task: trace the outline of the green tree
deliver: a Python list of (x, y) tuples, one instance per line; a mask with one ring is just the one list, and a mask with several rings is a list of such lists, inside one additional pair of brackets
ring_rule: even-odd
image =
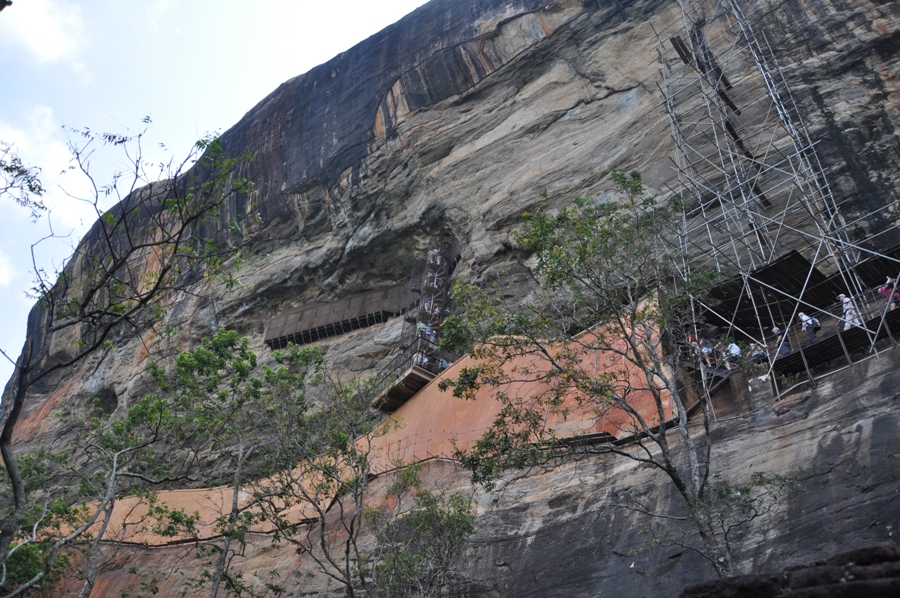
[[(326, 376), (319, 347), (294, 347), (272, 353), (273, 365), (260, 366), (248, 343), (233, 331), (221, 331), (196, 348), (179, 354), (170, 368), (153, 367), (158, 390), (151, 397), (165, 406), (169, 419), (166, 438), (145, 455), (158, 475), (190, 477), (196, 484), (200, 457), (215, 457), (218, 476), (227, 471), (233, 490), (231, 508), (218, 519), (216, 539), (196, 538), (197, 556), (210, 562), (203, 574), (190, 582), (191, 591), (205, 590), (213, 598), (223, 589), (231, 595), (256, 595), (236, 565), (247, 545), (247, 534), (265, 520), (276, 528), (274, 543), (288, 542), (309, 556), (323, 573), (345, 585), (348, 595), (431, 595), (443, 585), (474, 525), (470, 501), (460, 496), (437, 496), (420, 488), (416, 467), (400, 465), (394, 474), (398, 481), (390, 487), (393, 509), (369, 506), (371, 482), (377, 477), (373, 467), (374, 442), (392, 425), (370, 406), (368, 386), (355, 380), (343, 383)], [(173, 523), (165, 534), (196, 534), (193, 518), (158, 505), (153, 514), (162, 522)], [(266, 583), (266, 591), (277, 593), (283, 590), (273, 583)]]
[[(280, 594), (284, 589), (269, 581), (261, 594), (246, 581), (239, 565), (250, 532), (265, 521), (275, 525), (274, 543), (287, 542), (308, 554), (324, 573), (345, 585), (348, 595), (437, 595), (473, 528), (471, 501), (460, 496), (435, 495), (420, 488), (416, 467), (399, 465), (391, 488), (392, 508), (369, 506), (374, 443), (391, 426), (370, 405), (368, 387), (357, 382), (341, 383), (325, 376), (319, 347), (289, 347), (272, 353), (273, 365), (260, 365), (247, 340), (233, 331), (221, 331), (165, 363), (151, 365), (154, 389), (124, 412), (104, 413), (99, 405), (76, 424), (82, 441), (69, 453), (20, 457), (27, 481), (28, 515), (23, 521), (34, 529), (31, 537), (18, 536), (10, 556), (7, 589), (15, 596), (59, 574), (73, 548), (84, 553), (83, 583), (78, 596), (91, 596), (98, 572), (134, 531), (193, 541), (196, 556), (206, 562), (203, 573), (189, 582), (189, 591), (236, 595)], [(231, 506), (218, 517), (215, 537), (200, 536), (197, 515), (169, 508), (155, 491), (186, 483), (205, 485), (231, 484)], [(149, 507), (146, 515), (114, 514), (123, 497), (138, 498)]]
[(87, 563), (83, 573), (84, 581), (78, 593), (79, 598), (91, 596), (99, 568), (114, 555), (122, 541), (126, 540), (129, 528), (147, 529), (149, 522), (144, 518), (124, 522), (111, 538), (110, 526), (118, 499), (126, 495), (142, 495), (152, 502), (152, 489), (186, 479), (185, 475), (173, 474), (172, 459), (164, 447), (168, 440), (173, 439), (183, 416), (176, 405), (164, 399), (148, 395), (135, 402), (122, 417), (113, 417), (98, 408), (89, 417), (74, 423), (80, 430), (81, 445), (70, 455), (62, 455), (60, 460), (68, 465), (67, 472), (79, 483), (73, 489), (57, 488), (63, 501), (67, 495), (78, 498), (84, 520), (67, 534), (60, 534), (47, 554), (45, 568), (52, 567), (62, 551), (73, 545), (85, 553)]
[[(458, 454), (477, 482), (491, 485), (506, 469), (525, 467), (572, 453), (547, 425), (547, 412), (564, 416), (573, 402), (602, 416), (613, 411), (627, 415), (626, 433), (635, 436), (633, 445), (598, 444), (583, 450), (617, 454), (653, 467), (667, 476), (682, 498), (688, 517), (700, 538), (699, 551), (722, 577), (734, 573), (732, 550), (711, 496), (729, 484), (712, 485), (713, 469), (709, 403), (699, 400), (699, 426), (689, 424), (689, 401), (678, 378), (679, 356), (674, 343), (698, 332), (697, 299), (708, 300), (707, 294), (717, 281), (715, 274), (692, 270), (677, 244), (674, 227), (682, 216), (678, 206), (645, 195), (640, 173), (612, 173), (618, 194), (617, 200), (577, 199), (554, 214), (540, 211), (523, 215), (523, 224), (513, 237), (519, 248), (533, 256), (540, 288), (532, 302), (513, 305), (502, 302), (496, 289), (461, 283), (455, 286), (454, 297), (463, 312), (444, 322), (445, 344), (458, 351), (470, 349), (478, 364), (463, 369), (457, 378), (441, 383), (458, 397), (471, 398), (483, 387), (492, 388), (502, 407), (491, 429), (478, 440), (471, 451)], [(511, 381), (540, 381), (544, 390), (523, 396), (506, 390)], [(599, 369), (585, 356), (610, 355), (610, 366)], [(649, 408), (639, 408), (636, 398), (650, 397)], [(750, 490), (772, 488), (763, 483)], [(670, 431), (664, 424), (669, 419), (673, 425)]]
[[(55, 541), (63, 535), (63, 530), (78, 527), (88, 516), (83, 506), (74, 501), (67, 488), (60, 490), (56, 473), (68, 460), (68, 453), (53, 454), (43, 450), (31, 455), (23, 455), (19, 460), (27, 494), (33, 499), (26, 510), (22, 528), (27, 531), (10, 551), (7, 561), (6, 583), (8, 587), (16, 587), (26, 583), (44, 569), (48, 553), (53, 552)], [(51, 587), (67, 569), (70, 561), (67, 554), (59, 554), (55, 564), (46, 573), (45, 581)]]
[[(25, 518), (33, 530), (32, 537), (19, 541), (11, 552), (22, 550), (29, 544), (40, 544), (42, 557), (19, 563), (10, 562), (10, 587), (27, 588), (23, 582), (26, 572), (34, 570), (33, 577), (54, 571), (69, 547), (83, 551), (86, 561), (79, 597), (91, 596), (99, 568), (112, 557), (131, 532), (150, 531), (164, 537), (194, 538), (198, 556), (209, 561), (209, 568), (193, 582), (193, 589), (207, 588), (214, 598), (224, 584), (227, 591), (239, 594), (249, 590), (230, 565), (246, 545), (245, 535), (262, 517), (254, 502), (239, 502), (242, 488), (262, 473), (258, 464), (271, 462), (266, 459), (268, 423), (260, 407), (273, 388), (267, 385), (271, 368), (260, 369), (256, 355), (235, 331), (223, 331), (201, 341), (198, 347), (178, 354), (168, 369), (154, 363), (150, 368), (155, 384), (154, 391), (136, 402), (123, 414), (108, 414), (97, 408), (82, 420), (74, 421), (82, 441), (68, 453), (22, 457), (33, 512), (39, 500), (33, 488), (40, 487), (45, 507), (38, 515)], [(231, 484), (233, 500), (228, 511), (218, 519), (215, 539), (200, 538), (195, 515), (173, 510), (157, 498), (155, 491), (188, 482), (213, 485), (223, 477)], [(308, 386), (318, 383), (322, 357), (316, 348), (290, 348), (291, 380), (282, 379), (280, 390), (289, 385), (292, 398), (301, 400)], [(147, 515), (113, 514), (122, 497), (136, 497), (149, 506)], [(54, 470), (76, 483), (48, 482)]]
[[(38, 168), (28, 166), (24, 164), (13, 146), (0, 140), (0, 197), (7, 197), (13, 199), (17, 204), (30, 210), (33, 218), (36, 219), (46, 208), (41, 199), (44, 189), (39, 178), (40, 172)], [(0, 11), (4, 5), (0, 3)]]
[[(348, 595), (410, 595), (410, 588), (421, 588), (425, 597), (442, 587), (473, 527), (471, 503), (458, 496), (436, 496), (419, 488), (418, 467), (396, 464), (396, 473), (374, 471), (375, 442), (394, 425), (370, 406), (370, 383), (353, 379), (343, 382), (328, 375), (320, 348), (293, 346), (272, 353), (272, 365), (258, 366), (256, 357), (234, 332), (223, 331), (194, 350), (179, 354), (174, 370), (165, 376), (156, 369), (160, 389), (186, 411), (183, 420), (189, 426), (178, 436), (197, 440), (208, 439), (196, 454), (227, 456), (230, 462), (226, 470), (232, 472), (233, 501), (230, 512), (222, 516), (217, 527), (221, 540), (199, 542), (201, 556), (214, 558), (214, 564), (194, 584), (195, 589), (208, 586), (210, 598), (214, 598), (222, 585), (233, 594), (254, 593), (232, 564), (246, 546), (246, 533), (264, 521), (275, 527), (274, 543), (288, 543), (307, 555), (323, 573), (344, 585)], [(371, 482), (379, 475), (398, 477), (389, 492), (395, 497), (391, 510), (371, 505)], [(250, 498), (242, 502), (236, 500), (240, 490)], [(269, 582), (266, 589), (275, 593), (281, 589)]]
[(83, 419), (71, 422), (80, 432), (80, 443), (68, 451), (55, 453), (43, 450), (33, 455), (21, 455), (18, 464), (23, 475), (28, 506), (21, 526), (26, 532), (18, 535), (5, 563), (3, 588), (18, 596), (34, 586), (49, 588), (71, 560), (72, 550), (80, 550), (85, 554), (84, 583), (77, 596), (90, 596), (99, 567), (115, 553), (118, 543), (124, 540), (129, 527), (143, 529), (150, 523), (144, 517), (130, 522), (115, 530), (116, 536), (110, 541), (110, 525), (117, 500), (124, 494), (141, 494), (152, 503), (150, 489), (185, 478), (171, 472), (169, 452), (161, 446), (178, 431), (182, 412), (171, 402), (150, 395), (137, 401), (120, 417), (112, 417), (95, 405)]
[[(377, 471), (376, 463), (386, 466), (377, 448), (378, 439), (398, 424), (371, 407), (372, 380), (342, 382), (329, 377), (315, 403), (291, 398), (293, 367), (288, 356), (276, 351), (275, 358), (283, 365), (266, 373), (267, 385), (273, 390), (265, 404), (267, 419), (273, 423), (268, 477), (254, 486), (256, 497), (268, 522), (275, 528), (279, 542), (287, 542), (314, 563), (321, 572), (343, 586), (347, 596), (408, 596), (417, 587), (430, 596), (443, 585), (473, 527), (470, 502), (460, 497), (438, 497), (419, 489), (416, 466), (403, 463), (388, 464), (393, 471)], [(374, 479), (396, 477), (388, 492), (394, 497), (393, 509), (370, 504)], [(298, 526), (298, 513), (306, 520)]]
[[(9, 585), (7, 560), (16, 553), (22, 538), (30, 537), (27, 516), (32, 506), (26, 481), (11, 443), (30, 388), (54, 374), (66, 370), (92, 356), (104, 354), (128, 334), (145, 332), (165, 322), (167, 302), (204, 277), (220, 279), (226, 285), (235, 285), (234, 270), (245, 228), (255, 225), (249, 222), (221, 226), (221, 207), (232, 198), (252, 194), (252, 184), (238, 173), (246, 168), (250, 156), (230, 157), (216, 138), (202, 139), (184, 161), (159, 164), (144, 162), (141, 151), (142, 136), (98, 135), (83, 130), (71, 147), (74, 167), (87, 178), (93, 195), (83, 199), (93, 206), (99, 218), (60, 273), (48, 273), (37, 268), (35, 294), (39, 302), (32, 316), (31, 334), (17, 362), (8, 393), (3, 399), (0, 447), (11, 503), (0, 525), (0, 587), (12, 590), (10, 595), (21, 595), (49, 575), (63, 548), (79, 540), (94, 522), (87, 520), (56, 541), (62, 543), (45, 558), (43, 567), (31, 578), (14, 589)], [(117, 147), (131, 160), (128, 172), (116, 174), (108, 185), (98, 186), (90, 175), (89, 164), (94, 147), (101, 144)], [(105, 213), (100, 206), (112, 196), (120, 202)], [(50, 345), (54, 339), (68, 351), (51, 354)], [(102, 485), (115, 496), (113, 479)]]
[[(171, 372), (155, 367), (153, 373), (162, 396), (180, 412), (176, 436), (184, 442), (167, 447), (167, 452), (184, 453), (176, 462), (189, 464), (196, 471), (200, 455), (215, 458), (218, 470), (227, 472), (232, 491), (230, 510), (221, 517), (217, 525), (220, 540), (198, 541), (199, 555), (212, 558), (212, 567), (194, 583), (199, 587), (208, 584), (210, 597), (214, 598), (223, 584), (229, 592), (240, 593), (248, 591), (240, 575), (233, 572), (232, 562), (246, 548), (246, 535), (263, 517), (259, 497), (247, 502), (239, 501), (242, 489), (259, 487), (259, 479), (293, 466), (293, 462), (279, 460), (280, 450), (272, 441), (272, 428), (276, 423), (275, 416), (301, 418), (296, 421), (282, 421), (281, 425), (297, 425), (312, 404), (306, 393), (322, 381), (322, 355), (318, 348), (289, 346), (286, 353), (277, 352), (274, 356), (276, 367), (259, 367), (257, 355), (249, 347), (247, 338), (239, 338), (237, 332), (224, 330), (203, 341), (198, 348), (178, 354)], [(206, 477), (208, 483), (216, 480)]]
[(450, 575), (454, 572), (469, 538), (475, 531), (475, 519), (471, 498), (460, 494), (435, 493), (421, 488), (421, 481), (418, 476), (420, 466), (412, 465), (396, 471), (396, 479), (388, 491), (391, 505), (367, 509), (366, 517), (376, 541), (372, 549), (366, 553), (362, 565), (367, 595), (379, 598), (428, 598), (441, 595)]
[[(314, 404), (292, 401), (286, 393), (273, 393), (272, 400), (267, 406), (272, 421), (277, 423), (274, 430), (271, 475), (256, 491), (267, 519), (276, 529), (280, 541), (288, 542), (313, 561), (324, 574), (343, 585), (349, 597), (356, 596), (365, 580), (359, 566), (365, 559), (360, 541), (365, 525), (365, 502), (374, 474), (371, 459), (374, 442), (389, 429), (382, 424), (383, 415), (371, 408), (367, 383), (363, 381), (342, 382), (328, 378), (328, 391)], [(291, 368), (283, 366), (269, 375), (274, 384), (292, 378)], [(296, 520), (297, 511), (306, 513), (307, 524), (298, 526)], [(277, 467), (282, 463), (293, 463), (294, 467)], [(331, 516), (332, 509), (337, 509), (337, 517)]]

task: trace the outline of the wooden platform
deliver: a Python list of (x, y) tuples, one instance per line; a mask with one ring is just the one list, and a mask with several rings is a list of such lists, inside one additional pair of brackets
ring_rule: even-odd
[(396, 381), (387, 386), (371, 403), (373, 408), (388, 414), (392, 413), (405, 403), (435, 378), (437, 374), (417, 365), (412, 365), (401, 374)]
[[(820, 337), (817, 343), (813, 344), (806, 342), (799, 347), (795, 347), (790, 355), (780, 357), (774, 361), (774, 371), (783, 374), (793, 374), (806, 373), (807, 369), (841, 358), (848, 361), (852, 361), (854, 353), (868, 351), (871, 345), (871, 340), (865, 330), (855, 326), (845, 331), (839, 331), (828, 336)], [(900, 309), (888, 311), (885, 317), (885, 323), (878, 332), (878, 340), (888, 338), (889, 330), (897, 340), (900, 330)], [(881, 318), (877, 317), (864, 322), (865, 327), (874, 332), (878, 330)]]

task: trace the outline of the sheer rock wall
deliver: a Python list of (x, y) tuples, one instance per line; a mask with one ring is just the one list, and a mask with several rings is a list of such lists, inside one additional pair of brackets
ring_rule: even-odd
[[(713, 430), (715, 472), (734, 480), (747, 479), (752, 472), (780, 472), (796, 479), (801, 491), (781, 499), (775, 512), (740, 529), (732, 538), (738, 572), (770, 575), (849, 550), (870, 546), (897, 546), (897, 531), (900, 524), (900, 435), (898, 348), (819, 380), (819, 386), (764, 405), (751, 414), (721, 420)], [(670, 522), (648, 518), (636, 508), (677, 516), (684, 515), (677, 493), (661, 472), (617, 455), (585, 457), (553, 468), (509, 475), (510, 483), (491, 495), (476, 491), (477, 529), (447, 595), (471, 598), (586, 598), (599, 596), (676, 598), (686, 585), (716, 578), (711, 566), (692, 550), (673, 545), (650, 547), (651, 536), (641, 531), (653, 527), (658, 538), (666, 530), (680, 537)], [(101, 595), (116, 595), (142, 581), (129, 567), (139, 567), (143, 575), (157, 575), (162, 595), (176, 595), (210, 565), (180, 546), (149, 548), (125, 546), (102, 572), (97, 587)], [(273, 548), (267, 536), (254, 536), (244, 558), (236, 558), (233, 566), (258, 590), (269, 580), (284, 586), (290, 596), (343, 596), (343, 590), (321, 574), (308, 557), (289, 545)], [(446, 493), (471, 491), (467, 473), (451, 462), (429, 461), (421, 473), (426, 488)], [(373, 504), (391, 477), (376, 479)]]
[[(239, 275), (244, 286), (232, 292), (202, 283), (172, 307), (168, 317), (181, 333), (161, 349), (179, 349), (223, 326), (235, 327), (261, 349), (266, 322), (278, 313), (310, 301), (324, 301), (402, 282), (434, 234), (454, 235), (463, 250), (458, 275), (479, 279), (509, 271), (511, 296), (527, 296), (532, 278), (508, 239), (523, 212), (536, 206), (558, 206), (573, 196), (605, 193), (609, 169), (640, 169), (649, 188), (662, 194), (674, 183), (668, 122), (661, 108), (655, 34), (681, 15), (675, 2), (663, 0), (433, 0), (404, 19), (322, 65), (281, 85), (222, 136), (228, 152), (252, 152), (256, 157), (245, 173), (256, 183), (258, 191), (250, 201), (228, 205), (221, 223), (259, 213), (262, 224), (248, 232), (248, 258)], [(761, 25), (774, 45), (801, 106), (836, 193), (861, 214), (897, 198), (900, 111), (898, 87), (900, 34), (900, 2), (879, 0), (759, 0), (767, 15)], [(122, 409), (146, 389), (144, 372), (148, 356), (145, 339), (123, 338), (112, 352), (35, 386), (18, 432), (20, 449), (77, 442), (66, 415), (102, 393), (111, 409)], [(325, 343), (333, 366), (348, 373), (372, 373), (392, 357), (401, 322), (397, 320), (334, 338)], [(497, 547), (514, 543), (522, 523), (510, 515), (509, 525), (497, 527), (491, 540)], [(565, 511), (579, 512), (579, 502), (547, 487)], [(487, 585), (469, 595), (526, 595)], [(29, 335), (39, 335), (39, 308), (30, 317)], [(64, 352), (67, 340), (59, 338), (53, 347)], [(623, 539), (622, 554), (638, 545)], [(877, 218), (896, 219), (890, 211)]]
[[(668, 121), (661, 108), (655, 33), (681, 17), (677, 3), (663, 0), (601, 1), (563, 0), (436, 0), (321, 66), (282, 84), (222, 137), (229, 152), (255, 154), (245, 174), (256, 183), (257, 192), (250, 200), (232, 203), (223, 211), (221, 225), (259, 213), (261, 226), (248, 226), (248, 258), (239, 275), (244, 286), (232, 292), (201, 283), (172, 306), (168, 317), (181, 333), (167, 348), (181, 348), (223, 326), (234, 327), (260, 345), (267, 321), (276, 314), (313, 300), (325, 301), (403, 282), (433, 235), (454, 235), (464, 252), (458, 275), (480, 279), (507, 270), (510, 296), (526, 296), (532, 278), (508, 239), (524, 211), (537, 206), (559, 206), (575, 195), (603, 194), (610, 169), (641, 169), (649, 188), (664, 194), (674, 182)], [(900, 6), (897, 2), (787, 0), (772, 3), (762, 26), (777, 49), (814, 138), (821, 139), (818, 149), (839, 196), (853, 199), (848, 209), (869, 209), (895, 199), (900, 145), (897, 83)], [(65, 421), (46, 417), (63, 397), (77, 397), (76, 403), (112, 390), (122, 407), (143, 390), (147, 339), (123, 339), (109, 355), (36, 387), (19, 437), (44, 442), (64, 441)], [(352, 373), (375, 372), (396, 350), (399, 320), (328, 340), (336, 367)], [(28, 330), (33, 339), (40, 334), (40, 311), (36, 308)], [(71, 339), (59, 337), (50, 352), (64, 351)], [(896, 218), (890, 211), (877, 218)]]

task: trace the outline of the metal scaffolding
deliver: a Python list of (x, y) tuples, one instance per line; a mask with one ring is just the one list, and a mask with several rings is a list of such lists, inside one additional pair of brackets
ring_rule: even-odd
[(376, 382), (373, 386), (376, 394), (372, 400), (372, 407), (390, 414), (401, 406), (460, 356), (438, 349), (443, 321), (451, 309), (450, 284), (452, 273), (460, 258), (458, 243), (454, 239), (436, 238), (431, 241), (425, 262), (414, 264), (411, 279), (411, 292), (415, 298), (406, 309), (398, 354), (376, 375)]
[[(797, 330), (800, 312), (832, 323), (848, 360), (851, 354), (839, 329), (855, 329), (864, 336), (867, 351), (876, 351), (879, 338), (894, 339), (885, 316), (893, 309), (888, 293), (896, 291), (896, 281), (879, 296), (874, 287), (900, 275), (900, 249), (886, 246), (897, 231), (895, 222), (873, 227), (877, 213), (859, 214), (853, 210), (853, 197), (836, 198), (788, 81), (763, 30), (769, 13), (764, 3), (741, 0), (679, 0), (680, 19), (657, 34), (664, 103), (676, 148), (674, 159), (684, 213), (679, 239), (692, 267), (712, 267), (731, 281), (722, 288), (717, 305), (702, 305), (706, 318), (727, 325), (729, 334), (769, 348), (770, 374), (780, 359), (791, 360), (783, 346), (799, 348), (806, 373), (814, 383), (806, 353), (819, 340)], [(774, 348), (772, 327), (787, 331)], [(850, 306), (836, 299), (840, 292), (850, 298)], [(893, 204), (880, 207), (877, 212), (889, 211)]]
[(413, 275), (412, 292), (419, 296), (417, 302), (404, 318), (405, 324), (400, 347), (402, 353), (410, 355), (413, 363), (426, 369), (439, 371), (443, 369), (440, 362), (446, 358), (437, 350), (437, 344), (440, 339), (442, 324), (450, 308), (450, 282), (452, 273), (459, 258), (459, 251), (456, 243), (445, 239), (433, 239), (423, 268)]

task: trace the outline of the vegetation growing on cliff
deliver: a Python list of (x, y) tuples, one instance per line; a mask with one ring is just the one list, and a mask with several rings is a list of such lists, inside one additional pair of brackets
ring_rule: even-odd
[(21, 206), (30, 210), (33, 218), (37, 218), (40, 213), (47, 209), (41, 199), (44, 189), (39, 177), (41, 171), (37, 168), (29, 166), (23, 163), (14, 147), (6, 142), (0, 141), (0, 198), (7, 198), (11, 199)]
[[(289, 345), (287, 350), (273, 352), (274, 366), (259, 366), (257, 357), (234, 331), (221, 331), (195, 349), (179, 354), (170, 372), (154, 369), (162, 399), (174, 417), (170, 422), (171, 433), (155, 463), (174, 462), (188, 465), (179, 474), (199, 474), (201, 456), (228, 460), (231, 493), (230, 509), (220, 515), (215, 525), (218, 538), (201, 537), (196, 516), (168, 509), (162, 500), (154, 502), (155, 531), (194, 540), (197, 556), (208, 562), (203, 574), (191, 581), (191, 588), (215, 597), (221, 589), (233, 595), (262, 595), (282, 593), (277, 578), (264, 582), (265, 590), (260, 594), (246, 575), (240, 564), (250, 531), (270, 530), (273, 545), (287, 544), (314, 562), (322, 572), (344, 586), (347, 596), (437, 596), (474, 528), (471, 500), (460, 495), (435, 495), (420, 487), (416, 466), (393, 462), (391, 472), (376, 468), (385, 456), (374, 453), (374, 441), (390, 428), (380, 412), (372, 409), (365, 382), (340, 382), (327, 375), (319, 348)], [(379, 475), (395, 478), (385, 497), (373, 496), (370, 483)]]
[[(74, 164), (89, 182), (90, 196), (82, 199), (92, 205), (99, 219), (61, 273), (46, 272), (36, 267), (35, 295), (38, 299), (37, 324), (16, 364), (9, 395), (4, 396), (0, 447), (11, 504), (0, 526), (0, 586), (19, 596), (52, 573), (66, 548), (79, 541), (101, 516), (102, 509), (88, 514), (86, 518), (68, 521), (39, 554), (40, 563), (32, 577), (20, 584), (10, 586), (8, 560), (37, 541), (35, 532), (54, 520), (56, 499), (39, 509), (36, 521), (31, 521), (35, 507), (26, 474), (20, 466), (12, 444), (28, 391), (54, 373), (78, 364), (93, 356), (101, 357), (128, 333), (144, 334), (164, 321), (166, 304), (201, 276), (218, 277), (226, 284), (235, 284), (232, 266), (239, 244), (217, 226), (222, 207), (233, 198), (252, 193), (252, 185), (238, 173), (252, 157), (227, 155), (217, 138), (202, 139), (181, 163), (145, 164), (141, 151), (141, 135), (127, 136), (80, 131), (78, 142), (71, 145)], [(99, 143), (121, 148), (130, 168), (114, 176), (107, 186), (94, 182), (89, 166), (93, 148)], [(104, 213), (100, 207), (107, 197), (119, 195), (119, 204)]]
[[(548, 413), (564, 414), (575, 403), (594, 412), (599, 421), (612, 414), (625, 420), (618, 429), (635, 440), (630, 444), (614, 443), (611, 437), (578, 450), (618, 454), (657, 469), (666, 475), (683, 499), (683, 506), (701, 541), (697, 549), (722, 577), (735, 573), (731, 543), (731, 525), (754, 517), (755, 496), (781, 494), (788, 486), (786, 480), (764, 476), (739, 487), (717, 477), (710, 439), (711, 412), (706, 396), (694, 401), (686, 395), (677, 374), (679, 357), (675, 344), (698, 332), (697, 298), (705, 298), (717, 279), (714, 273), (691, 271), (675, 240), (672, 223), (681, 218), (679, 207), (645, 195), (639, 172), (612, 173), (621, 201), (578, 199), (553, 215), (542, 211), (525, 215), (514, 239), (520, 248), (534, 256), (540, 288), (536, 300), (525, 305), (508, 305), (494, 289), (458, 283), (454, 296), (463, 313), (445, 322), (445, 343), (457, 350), (470, 349), (478, 364), (462, 370), (456, 379), (441, 382), (457, 397), (472, 399), (481, 387), (491, 388), (503, 406), (492, 426), (469, 452), (457, 453), (476, 481), (491, 486), (506, 469), (526, 467), (579, 452), (563, 443), (546, 425)], [(539, 381), (542, 391), (522, 396), (516, 389), (525, 381)], [(625, 501), (627, 507), (653, 514), (650, 509)], [(686, 519), (678, 513), (658, 513), (668, 519)], [(689, 422), (689, 409), (699, 409), (699, 417)], [(741, 488), (750, 493), (731, 501)], [(695, 548), (687, 537), (684, 546)]]
[[(68, 452), (20, 457), (28, 504), (22, 524), (30, 529), (17, 535), (7, 560), (6, 591), (16, 596), (39, 584), (48, 589), (62, 576), (81, 578), (80, 597), (91, 596), (98, 571), (115, 556), (123, 543), (145, 534), (190, 545), (203, 564), (201, 574), (186, 582), (193, 593), (262, 596), (283, 593), (277, 576), (240, 570), (249, 533), (268, 529), (273, 543), (292, 546), (344, 587), (348, 596), (438, 596), (475, 526), (470, 499), (466, 496), (433, 493), (421, 487), (416, 466), (391, 462), (375, 451), (374, 441), (392, 426), (372, 406), (364, 382), (341, 383), (326, 375), (319, 347), (290, 347), (273, 353), (274, 366), (261, 366), (247, 339), (223, 329), (167, 364), (153, 365), (154, 389), (123, 412), (104, 413), (98, 400), (89, 416), (78, 422), (82, 443)], [(212, 485), (209, 462), (214, 461), (229, 498), (213, 524), (214, 534), (201, 525), (200, 514), (170, 507), (157, 491), (191, 482)], [(384, 495), (373, 495), (370, 484), (379, 474), (393, 480)], [(134, 567), (135, 585), (156, 586), (139, 567)]]
[(374, 598), (429, 598), (439, 596), (456, 566), (469, 537), (475, 532), (475, 520), (471, 498), (460, 494), (435, 493), (422, 489), (418, 474), (420, 466), (411, 465), (398, 470), (395, 481), (387, 491), (393, 505), (367, 509), (366, 516), (376, 539), (375, 546), (366, 553), (367, 568), (363, 589)]
[[(475, 526), (470, 499), (461, 495), (435, 495), (420, 487), (416, 465), (390, 460), (377, 449), (377, 440), (397, 424), (371, 407), (371, 380), (340, 381), (328, 375), (315, 403), (291, 399), (298, 348), (291, 345), (287, 353), (273, 353), (282, 366), (265, 374), (269, 391), (262, 401), (270, 428), (265, 463), (266, 477), (255, 482), (252, 491), (262, 519), (274, 528), (278, 543), (287, 543), (316, 564), (317, 568), (344, 587), (347, 596), (438, 596)], [(384, 497), (373, 495), (371, 484), (378, 475), (394, 480)]]

